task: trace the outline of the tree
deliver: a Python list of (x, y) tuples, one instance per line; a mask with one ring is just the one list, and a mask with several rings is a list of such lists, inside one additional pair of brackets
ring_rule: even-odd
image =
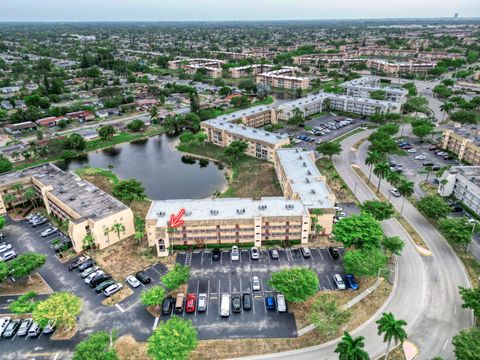
[(370, 98), (377, 100), (385, 100), (386, 98), (387, 93), (385, 91), (381, 90), (375, 90), (370, 93)]
[(365, 212), (373, 216), (376, 220), (381, 221), (386, 220), (390, 218), (395, 214), (394, 209), (392, 204), (385, 202), (373, 200), (369, 200), (364, 202), (360, 207), (361, 211)]
[(294, 268), (286, 268), (273, 273), (269, 283), (271, 287), (285, 295), (286, 300), (293, 302), (302, 302), (317, 293), (319, 284), (317, 274), (313, 271), (306, 268), (296, 267)]
[(85, 150), (86, 146), (86, 142), (82, 135), (81, 135), (77, 133), (74, 133), (70, 135), (65, 139), (64, 145), (66, 149), (77, 150), (81, 151)]
[(416, 136), (417, 136), (422, 142), (425, 137), (433, 132), (434, 127), (432, 123), (428, 121), (423, 121), (420, 123), (416, 124), (412, 124), (412, 133)]
[(65, 292), (58, 292), (49, 296), (46, 300), (39, 302), (32, 314), (32, 317), (43, 329), (50, 321), (54, 326), (68, 330), (72, 329), (76, 323), (76, 319), (82, 308), (82, 300), (71, 293)]
[(4, 216), (0, 216), (0, 230), (2, 230), (4, 228), (6, 220)]
[(227, 96), (231, 94), (232, 93), (232, 89), (231, 88), (227, 86), (224, 86), (219, 89), (218, 94), (221, 96)]
[(10, 270), (10, 266), (6, 263), (4, 262), (0, 262), (0, 283), (6, 280), (10, 274), (9, 275)]
[(190, 109), (192, 113), (198, 113), (200, 109), (200, 101), (199, 96), (197, 91), (196, 90), (192, 92), (191, 91), (189, 95), (190, 105)]
[(110, 334), (106, 332), (98, 332), (92, 334), (85, 340), (79, 343), (75, 348), (72, 360), (118, 360), (119, 358), (116, 351), (113, 345), (117, 334)]
[(127, 203), (129, 205), (135, 200), (141, 200), (145, 199), (145, 190), (141, 182), (135, 179), (129, 179), (127, 180), (122, 180), (115, 184), (114, 185), (112, 194), (116, 197), (122, 201)]
[(397, 189), (402, 197), (403, 197), (401, 211), (400, 210), (400, 215), (402, 214), (406, 197), (409, 197), (413, 195), (414, 191), (414, 183), (406, 180), (402, 179), (399, 184), (398, 183)]
[(232, 141), (229, 146), (224, 149), (224, 153), (226, 157), (231, 158), (233, 158), (238, 161), (239, 158), (245, 154), (245, 152), (248, 148), (248, 144), (246, 143), (247, 142), (235, 140), (237, 141)]
[(10, 204), (13, 208), (15, 213), (16, 211), (15, 205), (16, 197), (15, 195), (10, 193), (11, 194), (6, 194), (4, 197), (4, 201), (8, 204)]
[(398, 172), (394, 171), (388, 171), (385, 177), (388, 182), (394, 187), (398, 185), (402, 179), (402, 177)]
[(32, 204), (36, 206), (36, 202), (37, 194), (34, 188), (30, 187), (26, 189), (24, 193), (24, 197), (26, 201), (30, 201)]
[(114, 223), (111, 228), (111, 231), (114, 231), (117, 235), (117, 236), (120, 241), (120, 235), (121, 233), (125, 233), (126, 229), (125, 230), (125, 225), (121, 223)]
[(364, 337), (361, 336), (354, 338), (347, 332), (344, 332), (342, 339), (338, 344), (334, 352), (339, 354), (339, 360), (370, 360), (369, 356), (367, 352), (363, 350), (364, 346)]
[(181, 143), (187, 145), (193, 142), (197, 139), (196, 135), (191, 132), (187, 131), (186, 131), (182, 133), (179, 138)]
[(184, 360), (188, 359), (191, 352), (195, 349), (198, 344), (197, 332), (190, 320), (184, 320), (179, 317), (173, 317), (164, 323), (160, 323), (148, 340), (148, 355), (154, 360), (169, 360), (173, 359)]
[(388, 163), (386, 162), (382, 162), (377, 164), (376, 164), (373, 171), (374, 173), (378, 178), (377, 194), (378, 192), (379, 194), (381, 182), (384, 177), (390, 172), (390, 167)]
[(116, 131), (113, 125), (107, 125), (100, 127), (98, 130), (99, 137), (104, 141), (108, 141), (112, 139), (115, 134)]
[(333, 233), (335, 241), (342, 242), (347, 247), (366, 248), (370, 249), (375, 248), (379, 249), (383, 236), (383, 232), (379, 223), (374, 217), (367, 213), (362, 213), (359, 215), (354, 215), (340, 219), (335, 225), (333, 229)]
[(404, 320), (396, 320), (392, 313), (383, 313), (381, 318), (375, 322), (378, 324), (378, 335), (384, 335), (384, 342), (387, 342), (387, 346), (386, 353), (384, 360), (387, 360), (389, 354), (391, 342), (393, 339), (395, 346), (399, 341), (402, 345), (407, 338), (407, 334), (404, 328), (407, 324)]
[(469, 288), (459, 287), (460, 296), (461, 296), (463, 301), (462, 308), (474, 310), (473, 311), (475, 317), (480, 317), (480, 287), (473, 288)]
[(164, 284), (167, 289), (172, 290), (176, 289), (182, 284), (186, 283), (190, 277), (190, 267), (179, 264), (175, 264), (172, 270), (171, 270), (161, 278), (161, 282)]
[(445, 115), (448, 114), (449, 116), (454, 109), (455, 109), (455, 105), (453, 103), (449, 102), (445, 102), (440, 105), (440, 109), (443, 113), (443, 115), (442, 122), (445, 118)]
[(372, 277), (377, 275), (379, 271), (386, 266), (388, 259), (386, 255), (382, 253), (379, 249), (363, 249), (357, 250), (348, 250), (343, 257), (345, 272), (354, 274), (357, 276), (363, 276)]
[(311, 323), (316, 326), (315, 330), (321, 334), (327, 336), (335, 335), (338, 331), (340, 327), (346, 324), (352, 314), (347, 310), (343, 310), (338, 304), (335, 298), (330, 295), (322, 294), (313, 302), (310, 318)]
[(67, 122), (64, 120), (60, 120), (57, 125), (60, 129), (65, 129), (67, 126)]
[(477, 122), (475, 113), (471, 111), (461, 110), (460, 110), (451, 114), (450, 119), (453, 121), (458, 122), (464, 124), (476, 124)]
[(46, 255), (35, 253), (25, 253), (20, 255), (16, 258), (10, 262), (10, 273), (15, 277), (19, 278), (25, 276), (30, 276), (36, 270), (45, 264), (47, 257)]
[(139, 119), (138, 119), (131, 121), (127, 126), (128, 130), (135, 132), (139, 132), (144, 130), (146, 128), (146, 124), (141, 120)]
[(429, 219), (437, 221), (442, 218), (446, 218), (451, 211), (450, 207), (448, 205), (440, 196), (436, 195), (427, 195), (419, 200), (417, 204), (418, 209)]
[(83, 250), (94, 249), (96, 245), (95, 242), (94, 238), (92, 235), (88, 234), (82, 240), (82, 248)]
[(402, 251), (406, 243), (397, 236), (393, 236), (395, 237), (385, 237), (382, 241), (383, 246), (389, 251), (393, 254), (397, 255), (401, 255), (401, 251)]
[(39, 301), (34, 301), (37, 296), (37, 292), (31, 291), (20, 296), (14, 301), (9, 304), (9, 310), (16, 314), (24, 314), (33, 312)]
[(325, 142), (317, 146), (316, 150), (320, 153), (329, 157), (330, 161), (331, 160), (333, 155), (339, 155), (342, 149), (340, 143), (334, 142)]
[(0, 173), (2, 173), (10, 171), (13, 169), (13, 165), (12, 164), (7, 158), (2, 155), (0, 158)]
[(141, 300), (144, 305), (149, 306), (158, 307), (162, 302), (165, 297), (165, 289), (161, 286), (155, 286), (153, 287), (152, 287), (147, 290), (142, 291), (141, 296)]
[(369, 151), (365, 159), (365, 164), (370, 166), (370, 170), (369, 174), (368, 183), (370, 183), (372, 173), (374, 165), (378, 163), (383, 160), (384, 157), (383, 154), (377, 151)]
[(463, 330), (458, 334), (453, 337), (452, 343), (454, 347), (454, 352), (457, 359), (466, 360), (478, 360), (478, 354), (480, 354), (480, 329), (476, 328), (469, 329)]
[(466, 222), (464, 218), (453, 218), (451, 219), (444, 219), (440, 220), (439, 225), (439, 229), (444, 236), (450, 241), (456, 244), (461, 245), (467, 246), (471, 242), (472, 232), (473, 226)]

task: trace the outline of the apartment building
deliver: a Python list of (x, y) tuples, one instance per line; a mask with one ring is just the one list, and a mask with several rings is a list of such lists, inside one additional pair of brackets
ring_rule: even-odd
[(309, 85), (309, 79), (306, 77), (298, 77), (294, 76), (297, 69), (293, 67), (286, 67), (279, 70), (263, 73), (256, 75), (256, 84), (262, 84), (267, 85), (271, 87), (277, 88), (292, 89), (308, 89)]
[(383, 72), (390, 75), (396, 75), (404, 73), (426, 74), (437, 65), (432, 62), (426, 62), (414, 60), (410, 60), (407, 62), (396, 62), (384, 60), (376, 59), (372, 59), (367, 61), (367, 67), (373, 70)]
[(479, 216), (480, 216), (480, 166), (461, 166), (457, 167), (453, 167), (442, 175), (438, 189), (438, 194), (443, 197), (454, 196), (456, 199), (464, 204)]
[(266, 72), (270, 71), (273, 66), (268, 64), (252, 64), (254, 65), (249, 65), (245, 66), (230, 68), (229, 71), (229, 76), (232, 78), (236, 78), (236, 79), (248, 76), (257, 75)]
[(369, 116), (378, 113), (400, 113), (401, 107), (401, 103), (393, 102), (389, 101), (375, 100), (367, 98), (359, 98), (346, 95), (333, 95), (328, 97), (329, 101), (328, 106), (328, 110), (336, 110), (358, 114)]
[(395, 102), (404, 102), (408, 94), (408, 90), (398, 87), (385, 86), (381, 87), (379, 79), (373, 76), (366, 76), (361, 78), (342, 83), (338, 86), (345, 89), (345, 94), (349, 96), (358, 97), (370, 98), (372, 92), (379, 91), (384, 91), (386, 96), (385, 100)]
[(465, 126), (465, 127), (453, 129), (447, 129), (443, 131), (441, 143), (441, 147), (445, 150), (447, 150), (455, 154), (459, 160), (466, 162), (471, 165), (480, 166), (480, 130), (475, 126)]
[[(56, 216), (61, 221), (68, 220), (68, 233), (72, 241), (74, 250), (81, 253), (84, 239), (88, 234), (92, 236), (98, 249), (103, 249), (134, 234), (134, 227), (133, 214), (130, 208), (92, 184), (82, 179), (72, 172), (65, 172), (52, 163), (48, 163), (23, 170), (0, 175), (0, 214), (5, 214), (8, 208), (18, 205), (23, 202), (23, 194), (27, 188), (33, 188), (37, 194), (37, 199), (43, 202), (48, 214)], [(108, 231), (116, 223), (123, 224), (125, 231), (118, 233)], [(13, 194), (17, 200), (12, 203), (6, 203), (4, 199), (7, 194)]]
[(280, 104), (278, 108), (277, 116), (279, 120), (287, 121), (289, 119), (294, 116), (295, 109), (299, 109), (304, 115), (306, 117), (319, 113), (323, 111), (324, 101), (332, 95), (328, 93), (319, 93), (317, 94), (311, 94), (305, 97)]
[(196, 74), (199, 69), (205, 69), (207, 77), (218, 78), (222, 76), (222, 64), (225, 62), (221, 60), (197, 58), (191, 59), (186, 58), (184, 59), (173, 60), (168, 62), (168, 68), (173, 70), (184, 69), (186, 73), (191, 75)]
[[(314, 153), (295, 149), (281, 149), (275, 159), (276, 170), (285, 193), (285, 197), (267, 197), (259, 199), (242, 199), (238, 198), (193, 200), (189, 199), (157, 201), (153, 201), (146, 218), (146, 230), (149, 245), (157, 247), (158, 256), (167, 256), (171, 246), (180, 245), (231, 244), (249, 244), (260, 247), (264, 242), (299, 240), (303, 244), (307, 244), (312, 230), (312, 217), (318, 218), (316, 223), (322, 226), (322, 234), (330, 234), (333, 222), (335, 198), (330, 192), (315, 165)], [(185, 210), (183, 227), (169, 230), (169, 215), (178, 213), (181, 209)]]

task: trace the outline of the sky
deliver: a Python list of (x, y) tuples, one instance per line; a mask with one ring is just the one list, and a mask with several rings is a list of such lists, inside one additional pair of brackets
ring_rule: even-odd
[(137, 21), (216, 20), (274, 20), (297, 19), (345, 19), (368, 18), (413, 18), (452, 17), (457, 12), (460, 17), (480, 17), (480, 0), (239, 0), (235, 1), (229, 0), (0, 0), (0, 21)]

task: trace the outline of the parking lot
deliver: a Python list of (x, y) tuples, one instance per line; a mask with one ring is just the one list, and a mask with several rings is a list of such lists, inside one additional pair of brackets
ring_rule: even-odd
[[(180, 315), (191, 320), (197, 328), (200, 339), (258, 337), (293, 337), (297, 335), (294, 316), (288, 312), (284, 313), (267, 310), (265, 304), (265, 296), (275, 296), (275, 292), (268, 284), (272, 273), (283, 268), (289, 268), (298, 266), (307, 267), (315, 271), (319, 277), (319, 290), (331, 290), (335, 289), (332, 278), (335, 273), (344, 275), (341, 257), (334, 261), (327, 249), (311, 248), (312, 256), (308, 258), (304, 258), (298, 249), (278, 249), (280, 259), (273, 259), (267, 250), (261, 249), (259, 260), (251, 260), (249, 249), (242, 249), (239, 261), (231, 261), (229, 250), (222, 250), (219, 261), (213, 261), (210, 250), (199, 250), (192, 253), (180, 252), (177, 256), (177, 263), (190, 266), (191, 272), (187, 293), (193, 293), (197, 295), (201, 293), (207, 294), (207, 311), (203, 313), (195, 312), (191, 314), (184, 313)], [(221, 318), (220, 313), (220, 298), (222, 293), (237, 294), (242, 294), (246, 292), (250, 293), (253, 300), (252, 310), (233, 313), (227, 318)], [(251, 283), (253, 276), (258, 276), (262, 290), (253, 292)], [(339, 251), (343, 255), (343, 248)]]

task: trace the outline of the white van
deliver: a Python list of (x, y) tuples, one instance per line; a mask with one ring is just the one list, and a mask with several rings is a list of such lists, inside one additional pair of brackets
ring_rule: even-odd
[(276, 296), (277, 300), (277, 306), (278, 312), (285, 312), (287, 311), (286, 302), (284, 295), (280, 293), (279, 292)]
[(223, 295), (222, 293), (221, 300), (220, 313), (221, 317), (228, 317), (230, 314), (230, 302), (231, 302), (230, 298), (230, 294), (224, 293)]
[(35, 337), (39, 335), (41, 330), (38, 323), (37, 322), (33, 322), (28, 331), (28, 337)]
[(2, 335), (4, 331), (7, 327), (11, 320), (11, 318), (9, 317), (3, 317), (1, 318), (0, 319), (0, 336)]

